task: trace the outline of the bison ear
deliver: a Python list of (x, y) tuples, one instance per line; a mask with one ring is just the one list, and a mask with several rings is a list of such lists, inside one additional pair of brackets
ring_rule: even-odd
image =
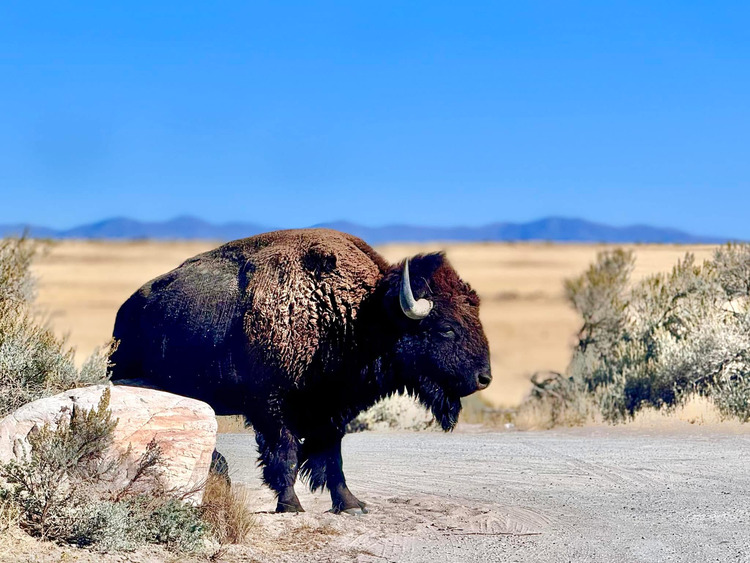
[(436, 271), (446, 264), (447, 260), (444, 252), (438, 252), (427, 254), (419, 254), (409, 259), (409, 265), (413, 285), (417, 279), (428, 280), (432, 279)]
[[(435, 274), (446, 262), (446, 258), (443, 252), (438, 253), (420, 254), (408, 259), (411, 287), (415, 299), (429, 298), (432, 293), (431, 284)], [(403, 261), (399, 269), (399, 281), (403, 276), (403, 268), (406, 261)]]

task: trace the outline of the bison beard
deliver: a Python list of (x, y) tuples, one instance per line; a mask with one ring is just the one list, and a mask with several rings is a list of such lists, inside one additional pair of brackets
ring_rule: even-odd
[(188, 260), (178, 268), (146, 284), (120, 307), (113, 336), (121, 342), (113, 357), (112, 381), (122, 384), (130, 380), (209, 402), (219, 414), (241, 414), (254, 427), (264, 482), (277, 493), (277, 511), (303, 511), (293, 487), (298, 475), (314, 490), (329, 488), (334, 512), (365, 511), (365, 505), (349, 491), (343, 471), (341, 443), (346, 425), (360, 412), (384, 397), (397, 392), (413, 393), (433, 414), (446, 432), (455, 426), (461, 407), (460, 398), (486, 386), (490, 382), (488, 345), (478, 318), (479, 297), (458, 276), (442, 254), (418, 255), (403, 263), (390, 265), (359, 238), (329, 230), (313, 229), (269, 233), (233, 242)]
[(449, 431), (453, 430), (458, 421), (458, 417), (462, 407), (460, 397), (450, 397), (446, 395), (443, 389), (433, 382), (424, 377), (420, 376), (418, 388), (410, 391), (413, 395), (416, 395), (420, 402), (429, 409), (444, 431)]

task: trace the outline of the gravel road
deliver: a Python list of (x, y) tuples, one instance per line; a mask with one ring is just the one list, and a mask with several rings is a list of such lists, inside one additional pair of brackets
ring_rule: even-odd
[(626, 428), (599, 428), (538, 432), (372, 433), (348, 435), (344, 441), (344, 461), (348, 482), (355, 495), (368, 502), (372, 513), (361, 517), (328, 515), (329, 499), (324, 495), (306, 493), (302, 484), (297, 486), (306, 514), (282, 515), (259, 513), (274, 508), (272, 494), (259, 484), (253, 434), (221, 434), (217, 448), (228, 458), (234, 482), (245, 483), (260, 524), (255, 556), (259, 561), (458, 562), (490, 561), (577, 562), (679, 561), (684, 562), (733, 561), (750, 562), (750, 434), (695, 427), (678, 431), (633, 431)]

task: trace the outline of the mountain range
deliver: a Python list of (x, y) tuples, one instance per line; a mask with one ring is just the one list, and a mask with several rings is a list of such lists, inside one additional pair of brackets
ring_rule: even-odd
[[(574, 218), (551, 217), (525, 223), (499, 222), (477, 227), (441, 227), (398, 224), (379, 227), (370, 227), (350, 222), (342, 221), (318, 224), (313, 226), (336, 229), (356, 235), (372, 244), (391, 242), (462, 241), (469, 242), (492, 241), (527, 241), (640, 243), (719, 243), (732, 240), (728, 237), (697, 235), (674, 229), (640, 225), (617, 227)], [(58, 230), (36, 225), (16, 224), (0, 225), (0, 236), (18, 235), (24, 232), (35, 238), (70, 239), (149, 239), (162, 240), (203, 239), (223, 241), (246, 237), (274, 229), (274, 227), (244, 222), (213, 224), (195, 217), (184, 216), (161, 222), (147, 222), (124, 218), (113, 218), (68, 229)]]

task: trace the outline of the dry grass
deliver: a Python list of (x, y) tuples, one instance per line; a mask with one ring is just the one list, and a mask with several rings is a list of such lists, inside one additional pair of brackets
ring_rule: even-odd
[(0, 535), (14, 529), (18, 529), (21, 516), (21, 512), (17, 504), (8, 498), (2, 498), (0, 501)]
[(741, 427), (742, 423), (738, 421), (729, 421), (719, 411), (709, 398), (694, 395), (683, 404), (672, 410), (663, 409), (647, 408), (637, 412), (631, 424), (638, 426), (652, 426), (663, 421), (665, 418), (673, 422), (706, 425), (720, 424)]
[(525, 402), (513, 413), (512, 422), (518, 430), (545, 430), (560, 426), (579, 426), (603, 423), (603, 419), (592, 398), (587, 395), (579, 394), (569, 401), (560, 401), (549, 398), (543, 398), (538, 400)]
[(280, 531), (278, 525), (273, 526), (272, 529), (266, 529), (250, 544), (260, 552), (273, 553), (278, 556), (285, 553), (313, 553), (329, 544), (332, 538), (345, 534), (346, 524), (339, 519), (333, 522), (328, 519), (321, 519), (314, 517), (305, 516), (292, 518), (287, 523), (288, 527), (284, 530), (282, 535), (277, 535)]
[(243, 543), (250, 532), (256, 525), (255, 517), (249, 509), (249, 494), (247, 489), (237, 485), (231, 486), (223, 476), (211, 472), (205, 485), (203, 501), (201, 506), (202, 518), (209, 526), (213, 535), (220, 545)]
[[(747, 432), (747, 426), (736, 419), (727, 419), (709, 398), (693, 394), (685, 403), (672, 408), (665, 407), (659, 408), (645, 407), (638, 411), (631, 420), (627, 420), (627, 426), (633, 429), (670, 428), (676, 430), (694, 425), (709, 426), (721, 426), (723, 432), (730, 431)], [(590, 396), (580, 395), (575, 402), (567, 403), (552, 402), (544, 399), (525, 403), (518, 409), (510, 414), (508, 418), (518, 430), (545, 430), (560, 426), (598, 426), (604, 424), (604, 420), (599, 409)], [(485, 416), (484, 422), (492, 425), (493, 421)]]
[[(595, 259), (597, 252), (613, 246), (606, 245), (510, 244), (506, 243), (436, 244), (396, 244), (377, 248), (390, 262), (418, 252), (444, 250), (461, 275), (476, 288), (483, 300), (481, 315), (490, 343), (495, 381), (482, 396), (491, 405), (508, 407), (518, 405), (530, 389), (529, 378), (533, 373), (543, 370), (563, 371), (568, 363), (580, 320), (564, 299), (562, 280), (581, 273)], [(69, 334), (69, 342), (77, 347), (79, 361), (110, 337), (117, 309), (126, 298), (146, 281), (179, 265), (184, 259), (216, 246), (213, 242), (99, 242), (65, 241), (55, 243), (48, 254), (37, 261), (33, 268), (39, 279), (39, 307), (48, 313), (58, 334)], [(649, 274), (669, 270), (686, 251), (694, 252), (698, 263), (712, 254), (713, 246), (634, 245), (637, 261), (633, 279), (639, 279)]]

